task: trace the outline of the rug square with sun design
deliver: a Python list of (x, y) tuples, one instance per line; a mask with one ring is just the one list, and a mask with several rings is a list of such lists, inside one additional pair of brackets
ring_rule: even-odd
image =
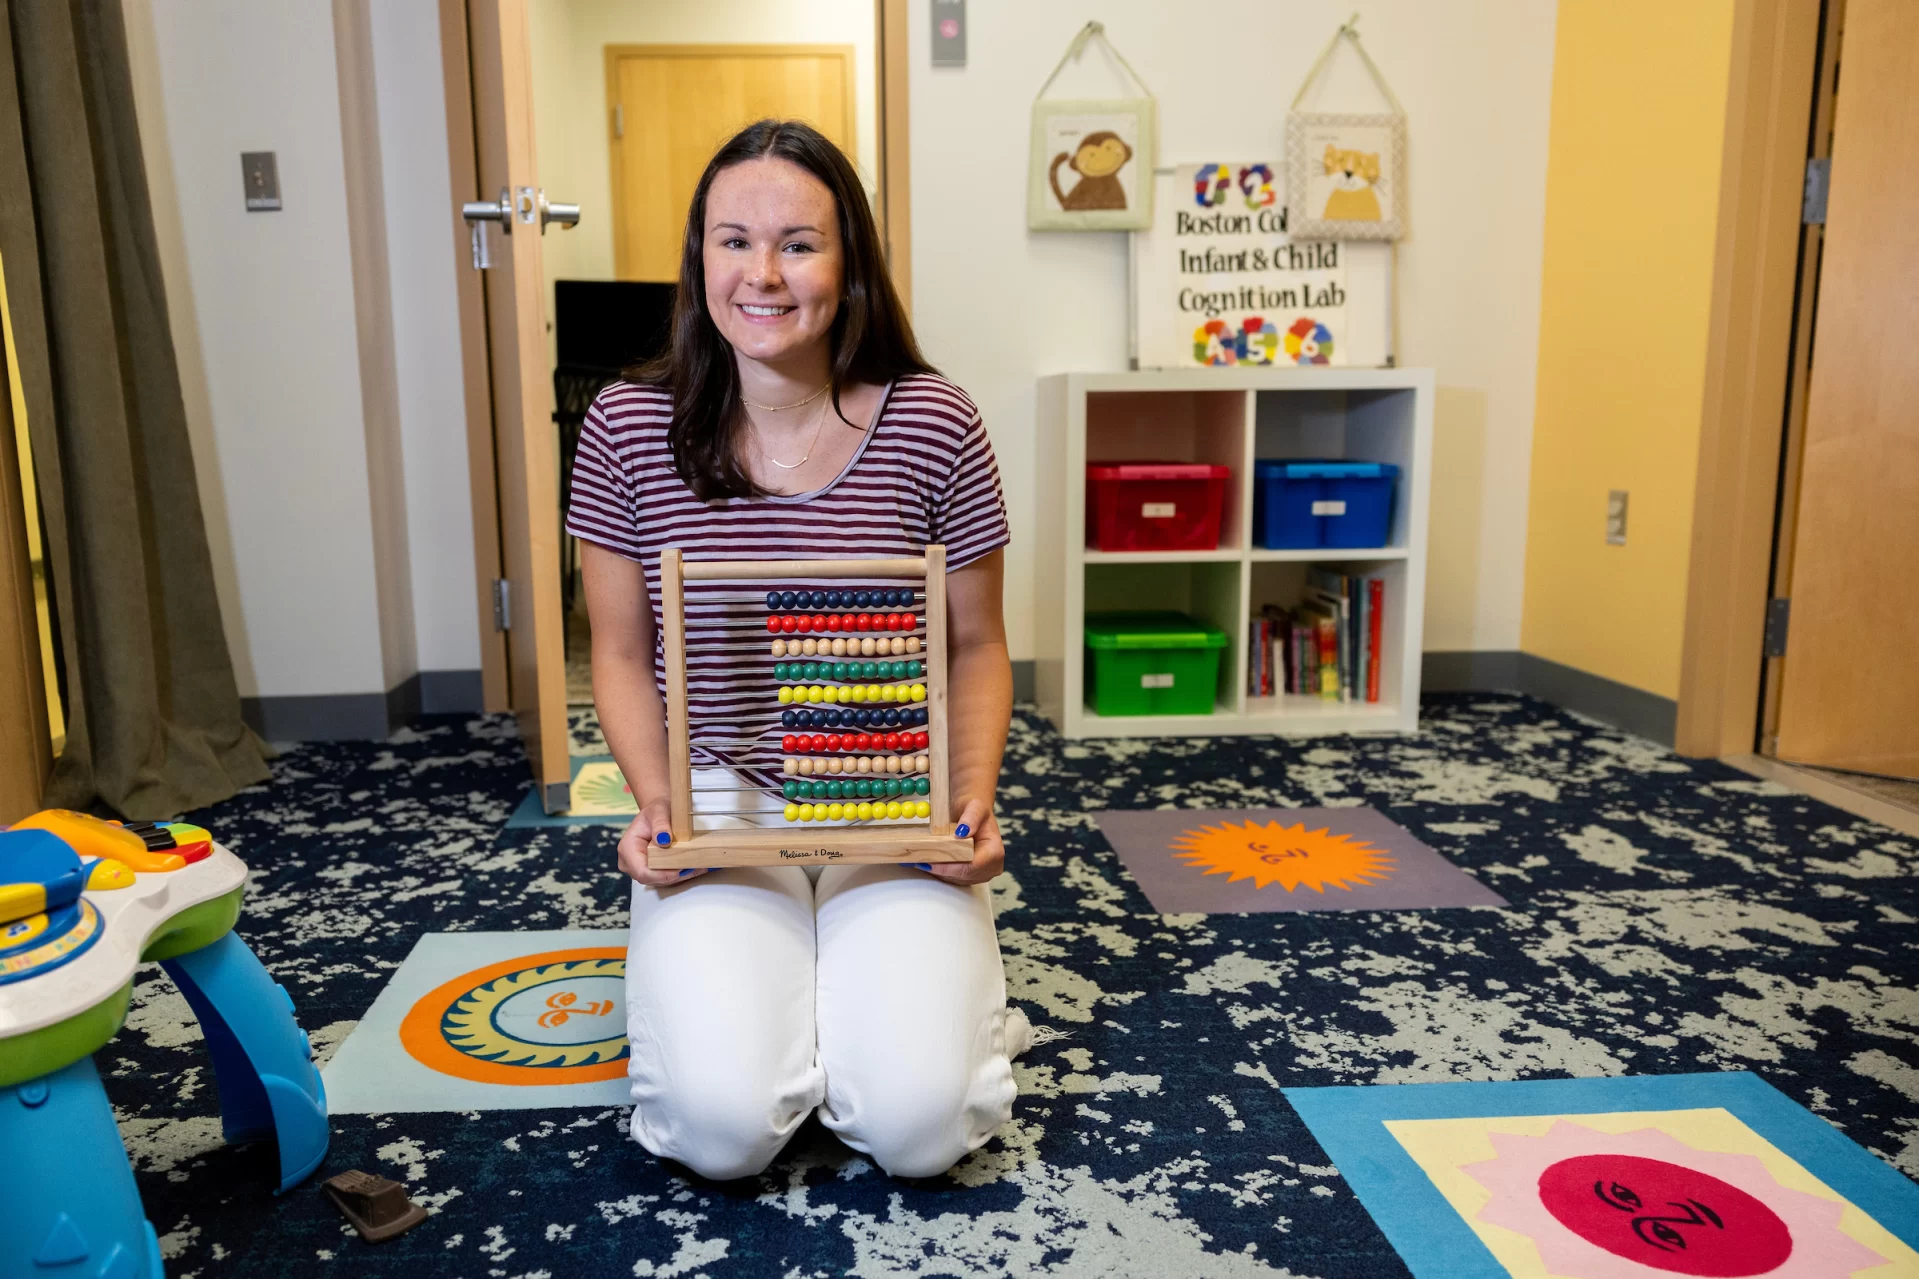
[(1393, 909), (1506, 905), (1503, 898), (1372, 807), (1297, 809), (1099, 811), (1095, 816), (1103, 833), (1156, 909), (1166, 914)]
[(624, 931), (569, 930), (537, 932), (429, 933), (420, 939), (321, 1072), (333, 1113), (379, 1113), (482, 1110), (623, 1104), (629, 1100), (624, 985), (626, 935)]
[(507, 829), (590, 824), (625, 825), (638, 811), (637, 803), (616, 761), (609, 755), (576, 755), (572, 758), (568, 808), (563, 811), (548, 815), (541, 806), (538, 794), (530, 787), (506, 823)]
[(1665, 1111), (1390, 1121), (1385, 1126), (1515, 1279), (1630, 1279), (1655, 1273), (1712, 1276), (1763, 1275), (1783, 1279), (1919, 1275), (1919, 1255), (1724, 1108)]
[(1773, 1279), (1905, 1279), (1919, 1274), (1919, 1187), (1751, 1073), (1726, 1073), (1494, 1083), (1286, 1089), (1286, 1095), (1418, 1279), (1655, 1279), (1660, 1275), (1767, 1276)]

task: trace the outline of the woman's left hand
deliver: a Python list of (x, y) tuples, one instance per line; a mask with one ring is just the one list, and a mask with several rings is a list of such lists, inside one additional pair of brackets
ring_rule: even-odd
[(963, 838), (970, 835), (973, 840), (974, 856), (970, 862), (926, 863), (926, 873), (962, 885), (984, 884), (1004, 870), (1005, 852), (996, 819), (981, 800), (967, 802), (962, 810), (955, 834)]

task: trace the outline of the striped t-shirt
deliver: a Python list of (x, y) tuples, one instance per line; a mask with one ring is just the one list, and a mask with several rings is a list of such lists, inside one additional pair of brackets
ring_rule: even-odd
[[(969, 564), (1010, 541), (998, 470), (979, 412), (963, 391), (936, 375), (913, 375), (894, 382), (842, 474), (817, 491), (798, 495), (700, 501), (679, 478), (667, 439), (672, 397), (664, 389), (618, 382), (600, 393), (584, 420), (572, 480), (567, 532), (643, 564), (658, 635), (661, 551), (676, 545), (689, 560), (844, 559), (916, 557), (934, 542), (945, 546), (949, 571)], [(696, 763), (715, 762), (738, 767), (778, 767), (781, 732), (777, 686), (771, 678), (765, 595), (769, 587), (831, 589), (909, 585), (884, 579), (843, 579), (827, 582), (685, 582), (688, 713)]]

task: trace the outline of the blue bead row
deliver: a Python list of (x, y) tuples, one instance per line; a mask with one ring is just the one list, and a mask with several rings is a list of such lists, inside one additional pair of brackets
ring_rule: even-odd
[(766, 597), (766, 608), (775, 611), (800, 609), (879, 608), (903, 608), (911, 606), (917, 598), (917, 593), (910, 589), (901, 589), (813, 591), (809, 592), (769, 591)]
[(926, 726), (929, 721), (928, 708), (921, 706), (901, 709), (886, 709), (855, 707), (844, 708), (790, 709), (781, 712), (781, 724), (784, 729), (861, 728), (906, 728)]

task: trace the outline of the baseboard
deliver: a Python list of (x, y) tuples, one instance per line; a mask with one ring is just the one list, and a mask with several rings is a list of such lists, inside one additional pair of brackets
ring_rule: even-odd
[(483, 690), (482, 673), (479, 669), (422, 671), (415, 677), (419, 682), (419, 714), (480, 713), (483, 709)]
[(390, 733), (389, 695), (378, 693), (299, 695), (241, 698), (242, 716), (258, 735), (269, 742), (382, 739)]
[(1667, 698), (1530, 654), (1521, 653), (1520, 658), (1521, 691), (1670, 747), (1676, 740), (1677, 700)]
[(1033, 703), (1036, 699), (1035, 671), (1036, 667), (1035, 660), (1013, 660), (1011, 663), (1014, 698), (1015, 703)]
[(1434, 692), (1479, 691), (1520, 691), (1670, 747), (1676, 738), (1677, 701), (1527, 653), (1515, 651), (1467, 651), (1463, 652), (1426, 652), (1422, 660), (1422, 688)]
[(1454, 651), (1450, 652), (1425, 652), (1422, 656), (1422, 690), (1430, 692), (1521, 691), (1520, 653), (1516, 651)]
[(262, 738), (274, 742), (383, 739), (395, 729), (424, 714), (477, 713), (482, 709), (482, 678), (478, 670), (420, 671), (386, 693), (364, 693), (255, 697), (242, 699), (242, 717)]

